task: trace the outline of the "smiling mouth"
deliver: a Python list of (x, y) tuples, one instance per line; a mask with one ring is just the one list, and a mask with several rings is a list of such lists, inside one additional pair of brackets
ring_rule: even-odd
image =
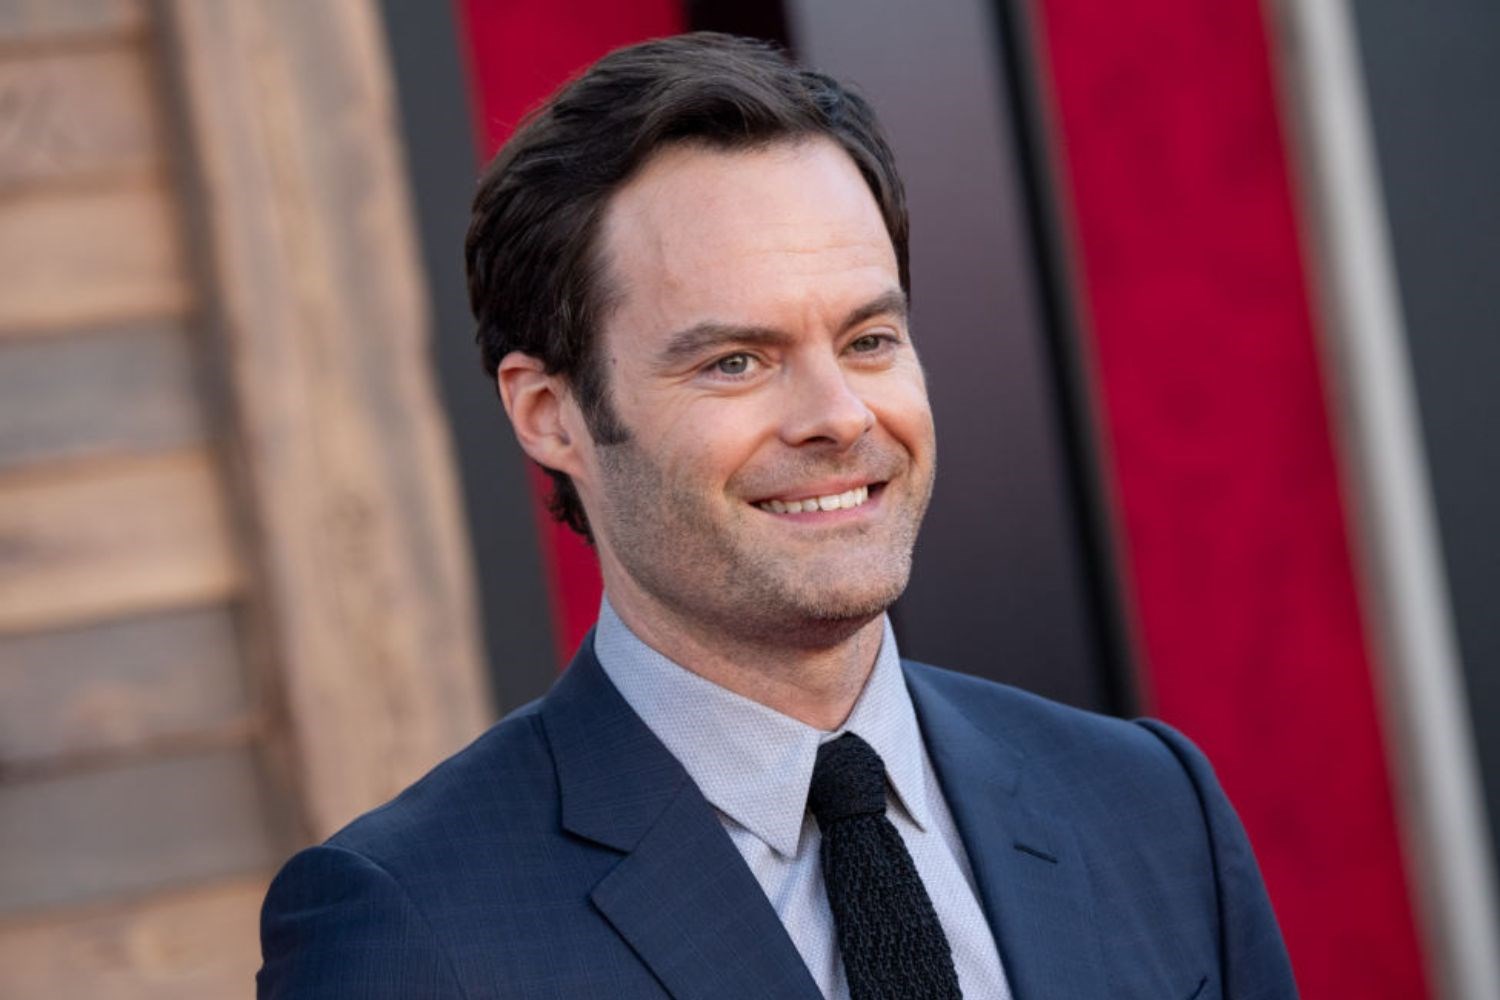
[(775, 499), (757, 502), (755, 506), (762, 510), (775, 514), (790, 514), (820, 511), (825, 512), (852, 509), (862, 506), (870, 499), (872, 489), (877, 491), (883, 483), (862, 486), (839, 493), (788, 500)]

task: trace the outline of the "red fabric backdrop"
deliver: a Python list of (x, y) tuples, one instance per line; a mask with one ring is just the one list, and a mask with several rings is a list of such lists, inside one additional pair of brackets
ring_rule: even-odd
[[(485, 161), (504, 143), (524, 114), (551, 94), (560, 84), (615, 47), (683, 31), (681, 6), (672, 0), (456, 0), (465, 42), (477, 132)], [(552, 521), (543, 506), (550, 480), (533, 466), (532, 479), (544, 568), (551, 593), (559, 666), (567, 663), (596, 616), (602, 589), (594, 550), (569, 530)]]
[(1182, 729), (1206, 750), (1253, 838), (1306, 998), (1419, 998), (1427, 993), (1404, 870), (1355, 579), (1262, 12), (1255, 0), (1135, 0), (1131, 3), (1045, 0), (1039, 6), (1062, 186), (1070, 198), (1072, 236), (1088, 324), (1105, 442), (1150, 710)]

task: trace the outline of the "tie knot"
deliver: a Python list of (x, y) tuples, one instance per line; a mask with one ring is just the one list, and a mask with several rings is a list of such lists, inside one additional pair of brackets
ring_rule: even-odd
[(883, 815), (885, 810), (885, 769), (879, 754), (861, 738), (853, 733), (846, 734), (819, 747), (809, 792), (808, 807), (823, 830), (840, 819), (862, 815)]

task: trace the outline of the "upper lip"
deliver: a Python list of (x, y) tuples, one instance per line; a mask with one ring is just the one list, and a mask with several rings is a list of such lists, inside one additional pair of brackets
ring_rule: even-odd
[(885, 481), (871, 478), (844, 478), (835, 480), (829, 480), (806, 486), (799, 486), (783, 491), (759, 497), (752, 503), (763, 503), (773, 500), (787, 501), (812, 499), (824, 496), (838, 495), (865, 486), (875, 486)]

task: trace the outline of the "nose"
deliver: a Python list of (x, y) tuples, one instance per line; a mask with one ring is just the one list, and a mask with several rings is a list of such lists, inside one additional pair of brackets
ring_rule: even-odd
[(851, 446), (874, 425), (875, 417), (837, 360), (831, 357), (806, 365), (791, 379), (782, 422), (782, 438), (788, 445), (829, 444), (841, 449)]

